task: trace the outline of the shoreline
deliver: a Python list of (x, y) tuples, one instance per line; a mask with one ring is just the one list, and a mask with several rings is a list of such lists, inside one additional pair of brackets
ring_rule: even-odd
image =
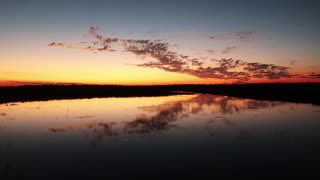
[(65, 99), (101, 98), (110, 97), (140, 97), (163, 96), (199, 93), (208, 94), (225, 95), (234, 97), (260, 100), (281, 101), (300, 103), (309, 103), (317, 105), (320, 105), (320, 98), (318, 94), (320, 91), (320, 83), (294, 83), (292, 84), (244, 84), (222, 85), (167, 85), (145, 86), (131, 86), (109, 85), (30, 85), (10, 87), (0, 87), (0, 103), (2, 103), (36, 101), (41, 101)]

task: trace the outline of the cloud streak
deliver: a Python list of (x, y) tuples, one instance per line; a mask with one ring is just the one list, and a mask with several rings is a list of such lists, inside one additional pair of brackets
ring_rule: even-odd
[(242, 41), (247, 41), (253, 38), (253, 37), (255, 33), (253, 32), (235, 32), (234, 35)]
[(232, 52), (236, 49), (238, 48), (234, 46), (230, 46), (232, 47), (227, 47), (222, 51), (221, 52), (221, 53), (226, 54), (230, 54)]
[(57, 47), (70, 49), (81, 50), (99, 51), (99, 49), (95, 47), (90, 45), (86, 46), (78, 46), (68, 45), (67, 43), (55, 42), (51, 42), (53, 43), (49, 43), (48, 46), (49, 47)]
[(236, 32), (220, 34), (213, 36), (209, 36), (207, 37), (211, 40), (239, 40), (243, 42), (249, 41), (253, 39), (255, 35), (255, 32), (248, 31), (245, 31), (241, 32)]
[[(87, 50), (91, 50), (96, 52), (103, 51), (113, 51), (113, 45), (119, 45), (125, 52), (129, 52), (141, 57), (149, 57), (152, 59), (148, 62), (139, 64), (134, 64), (139, 67), (155, 68), (170, 72), (180, 73), (198, 77), (201, 78), (212, 78), (237, 81), (246, 82), (254, 78), (279, 79), (280, 78), (290, 78), (296, 76), (289, 72), (290, 68), (285, 66), (281, 66), (272, 64), (267, 64), (256, 62), (246, 62), (246, 61), (229, 58), (229, 59), (224, 58), (220, 59), (212, 59), (209, 65), (206, 65), (206, 61), (201, 58), (193, 58), (170, 50), (169, 43), (163, 42), (160, 40), (132, 39), (125, 39), (110, 37), (106, 37), (98, 33), (96, 27), (90, 27), (88, 32), (95, 40), (88, 46), (82, 48)], [(238, 32), (234, 34), (241, 39), (247, 39), (254, 34), (251, 32)], [(65, 43), (59, 43), (53, 42), (47, 45), (53, 47), (75, 48), (69, 45)], [(231, 46), (222, 51), (223, 54), (229, 54), (237, 47)], [(315, 73), (313, 76), (319, 78)], [(86, 42), (81, 44), (87, 44)]]
[(313, 78), (320, 78), (320, 73), (314, 73), (314, 72), (308, 75), (310, 76), (308, 77)]

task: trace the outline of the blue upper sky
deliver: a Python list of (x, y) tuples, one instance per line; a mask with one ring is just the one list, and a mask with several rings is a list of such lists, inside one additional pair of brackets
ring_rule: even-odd
[[(95, 26), (105, 35), (121, 38), (148, 39), (154, 35), (172, 44), (186, 45), (178, 51), (189, 53), (189, 49), (202, 51), (204, 49), (208, 50), (213, 49), (217, 52), (235, 52), (233, 53), (215, 53), (213, 58), (237, 58), (251, 62), (259, 61), (287, 66), (289, 62), (293, 60), (299, 62), (299, 68), (305, 71), (315, 71), (320, 69), (320, 19), (320, 1), (316, 0), (77, 0), (57, 0), (53, 1), (37, 0), (1, 0), (0, 5), (0, 52), (11, 57), (10, 52), (14, 52), (25, 56), (36, 51), (52, 56), (56, 55), (46, 45), (52, 41), (74, 43), (82, 41), (83, 35), (88, 32), (88, 27)], [(222, 41), (209, 42), (209, 37), (223, 37), (238, 32), (248, 32), (254, 34), (256, 41), (249, 43)], [(4, 68), (5, 62), (10, 60), (2, 59)], [(11, 71), (9, 65), (6, 71)], [(191, 55), (197, 55), (197, 51)], [(17, 57), (14, 61), (18, 62)]]
[(216, 31), (243, 31), (248, 30), (266, 32), (280, 34), (292, 38), (297, 34), (304, 34), (307, 38), (320, 32), (320, 22), (318, 18), (320, 17), (320, 2), (316, 0), (302, 0), (298, 1), (292, 0), (232, 0), (168, 0), (155, 1), (149, 0), (126, 0), (89, 0), (85, 1), (59, 0), (54, 1), (36, 0), (2, 0), (0, 8), (0, 22), (1, 28), (12, 28), (18, 25), (25, 25), (27, 29), (34, 30), (47, 26), (56, 30), (63, 28), (71, 28), (84, 27), (92, 24), (102, 26), (106, 26), (113, 31), (129, 29), (135, 32), (142, 30), (156, 29), (160, 31), (178, 31), (187, 28), (196, 31), (210, 31), (213, 29)]

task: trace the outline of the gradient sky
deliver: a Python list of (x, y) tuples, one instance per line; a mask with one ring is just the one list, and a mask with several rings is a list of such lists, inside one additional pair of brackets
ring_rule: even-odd
[[(136, 1), (106, 0), (53, 1), (35, 0), (31, 1), (1, 0), (0, 8), (0, 85), (7, 85), (54, 82), (63, 83), (80, 83), (137, 85), (146, 84), (216, 83), (259, 82), (320, 82), (320, 1), (314, 0), (289, 1), (271, 0), (260, 1), (238, 0), (205, 0)], [(115, 42), (109, 42), (108, 38), (115, 38)], [(144, 42), (138, 40), (149, 40)]]

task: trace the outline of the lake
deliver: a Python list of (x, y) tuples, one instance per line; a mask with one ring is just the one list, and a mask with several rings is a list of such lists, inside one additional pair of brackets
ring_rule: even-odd
[(50, 179), (73, 178), (82, 179), (118, 177), (159, 177), (168, 178), (173, 177), (209, 175), (213, 177), (220, 175), (245, 176), (298, 175), (306, 176), (315, 174), (320, 163), (320, 106), (305, 104), (274, 101), (264, 101), (206, 94), (191, 94), (154, 97), (102, 98), (24, 102), (0, 104), (0, 179)]

